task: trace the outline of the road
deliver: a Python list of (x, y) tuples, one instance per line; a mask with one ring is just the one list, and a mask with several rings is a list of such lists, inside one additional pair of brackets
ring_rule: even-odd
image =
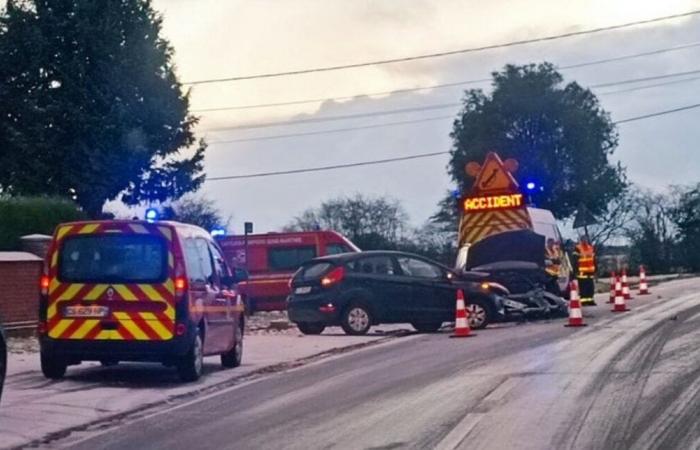
[(51, 445), (83, 449), (288, 449), (400, 449), (404, 448), (535, 449), (699, 448), (700, 432), (696, 413), (700, 407), (700, 279), (688, 279), (657, 286), (652, 295), (630, 301), (631, 312), (613, 314), (608, 304), (584, 309), (588, 328), (565, 328), (561, 320), (544, 323), (511, 324), (480, 331), (475, 338), (449, 339), (446, 334), (417, 335), (273, 375), (157, 412), (149, 416), (100, 431), (71, 435)]

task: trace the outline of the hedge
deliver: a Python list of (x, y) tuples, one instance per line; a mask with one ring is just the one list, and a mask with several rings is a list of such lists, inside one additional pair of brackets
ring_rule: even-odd
[(29, 234), (44, 234), (51, 235), (58, 224), (64, 222), (85, 219), (86, 215), (83, 211), (79, 210), (75, 203), (65, 199), (50, 197), (0, 197), (0, 250), (20, 250), (20, 237)]

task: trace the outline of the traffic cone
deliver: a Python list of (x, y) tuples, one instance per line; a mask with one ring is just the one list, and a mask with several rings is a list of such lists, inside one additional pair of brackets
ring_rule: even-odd
[(570, 283), (569, 317), (569, 322), (564, 326), (569, 327), (579, 327), (586, 326), (583, 320), (582, 310), (580, 300), (578, 288), (578, 282), (575, 280)]
[(646, 295), (650, 294), (647, 283), (645, 270), (643, 265), (640, 265), (639, 274), (639, 295)]
[(616, 289), (616, 275), (614, 271), (611, 273), (610, 280), (610, 294), (609, 298), (608, 303), (613, 304), (614, 302), (615, 295)]
[(471, 333), (468, 321), (468, 314), (465, 305), (465, 298), (462, 289), (457, 289), (456, 306), (456, 314), (454, 334), (449, 337), (453, 338), (468, 337), (475, 335)]
[(629, 300), (632, 299), (631, 294), (629, 287), (626, 269), (623, 268), (622, 273), (622, 293), (625, 300)]
[(622, 284), (619, 277), (617, 277), (616, 282), (616, 290), (614, 302), (614, 308), (610, 311), (615, 312), (623, 312), (630, 311), (626, 306), (625, 299), (622, 290)]

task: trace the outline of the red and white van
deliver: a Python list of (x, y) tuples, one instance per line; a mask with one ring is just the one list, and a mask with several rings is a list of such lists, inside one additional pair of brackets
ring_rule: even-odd
[(216, 237), (228, 263), (233, 267), (247, 270), (249, 274), (248, 280), (240, 283), (238, 287), (246, 302), (248, 312), (259, 311), (286, 310), (286, 299), (290, 292), (289, 281), (297, 269), (305, 262), (319, 256), (361, 251), (351, 241), (335, 231), (312, 231), (310, 232), (300, 232), (253, 234), (247, 236), (247, 251), (245, 237), (240, 235)]

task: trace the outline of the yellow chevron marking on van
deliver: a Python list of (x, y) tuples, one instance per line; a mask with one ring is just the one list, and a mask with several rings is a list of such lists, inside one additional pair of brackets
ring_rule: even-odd
[(60, 338), (63, 333), (74, 321), (73, 319), (65, 319), (59, 321), (56, 325), (49, 330), (49, 336), (53, 338)]
[(54, 292), (60, 285), (60, 284), (57, 279), (58, 278), (53, 278), (50, 280), (49, 291), (50, 294)]
[(96, 326), (98, 326), (99, 320), (94, 320), (87, 320), (69, 337), (72, 339), (82, 339)]
[(110, 330), (103, 330), (94, 338), (97, 340), (106, 340), (111, 339), (112, 335), (112, 331)]
[(89, 234), (94, 232), (99, 226), (99, 224), (88, 224), (84, 226), (83, 226), (79, 232), (77, 233), (82, 234)]
[(173, 279), (171, 278), (169, 278), (164, 284), (164, 285), (168, 292), (172, 295), (174, 295), (175, 292)]
[(161, 233), (170, 241), (172, 240), (172, 234), (171, 229), (167, 227), (163, 227), (159, 226), (158, 228)]
[(103, 284), (99, 284), (101, 285), (97, 285), (85, 296), (85, 300), (97, 300), (106, 290), (108, 286), (109, 285)]
[(129, 226), (135, 233), (142, 234), (148, 234), (149, 232), (143, 225), (139, 224), (129, 224)]
[(136, 296), (127, 287), (123, 285), (113, 285), (114, 288), (124, 300), (131, 301), (133, 301), (137, 300)]
[(64, 226), (60, 228), (59, 229), (57, 232), (57, 240), (61, 240), (72, 228), (72, 226), (68, 225), (69, 226)]
[(76, 283), (74, 284), (70, 284), (67, 290), (61, 295), (59, 297), (56, 301), (64, 300), (68, 300), (73, 299), (76, 295), (85, 285)]
[(154, 314), (146, 312), (147, 313), (140, 313), (140, 315), (159, 337), (164, 340), (172, 338), (172, 332), (164, 327), (162, 323), (158, 320)]
[(125, 327), (137, 340), (149, 340), (148, 336), (140, 329), (126, 313), (122, 312), (115, 312), (114, 315), (119, 321), (121, 326)]
[(150, 285), (146, 284), (138, 284), (138, 287), (147, 295), (150, 300), (157, 300), (162, 301), (164, 300), (160, 293), (156, 290)]
[(51, 261), (51, 268), (56, 267), (58, 260), (58, 252), (56, 251), (54, 251)]

